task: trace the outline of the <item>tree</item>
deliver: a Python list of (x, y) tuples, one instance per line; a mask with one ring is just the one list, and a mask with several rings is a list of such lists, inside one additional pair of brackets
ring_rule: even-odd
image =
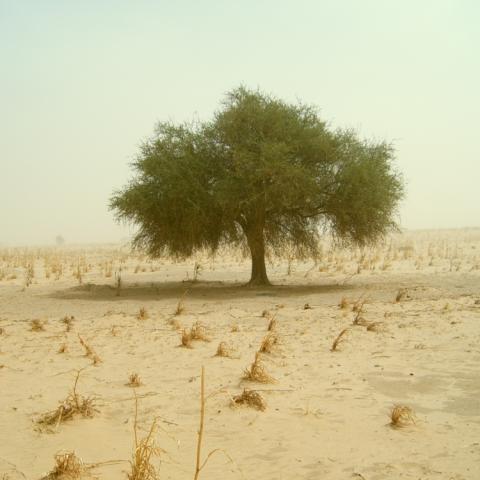
[(114, 192), (110, 202), (117, 219), (135, 223), (139, 228), (134, 240), (134, 246), (147, 251), (152, 256), (166, 255), (185, 258), (202, 248), (214, 253), (223, 243), (248, 247), (252, 259), (250, 285), (269, 285), (265, 263), (265, 253), (281, 256), (292, 249), (299, 258), (316, 256), (320, 234), (328, 229), (341, 243), (363, 245), (375, 241), (396, 227), (395, 215), (398, 204), (403, 195), (403, 180), (393, 167), (394, 151), (389, 143), (364, 141), (352, 130), (332, 130), (320, 118), (316, 108), (302, 104), (290, 104), (266, 94), (241, 87), (230, 92), (211, 121), (182, 124), (158, 123), (154, 136), (142, 144), (139, 155), (133, 165), (135, 176), (124, 189)]

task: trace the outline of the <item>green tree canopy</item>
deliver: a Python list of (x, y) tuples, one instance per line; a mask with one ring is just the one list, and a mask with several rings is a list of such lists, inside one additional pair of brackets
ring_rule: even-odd
[(363, 245), (373, 242), (395, 227), (395, 212), (403, 193), (402, 179), (393, 167), (394, 151), (389, 143), (363, 141), (351, 130), (333, 130), (320, 118), (316, 108), (301, 104), (290, 104), (261, 92), (240, 87), (230, 92), (211, 121), (180, 125), (158, 123), (154, 137), (143, 143), (133, 167), (136, 175), (124, 189), (114, 192), (110, 204), (118, 219), (134, 223), (138, 227), (133, 246), (147, 251), (152, 256), (188, 257), (198, 250), (207, 249), (214, 253), (223, 243), (247, 246), (252, 256), (251, 285), (268, 285), (265, 261), (266, 251), (279, 256), (292, 249), (301, 258), (316, 255), (321, 233), (328, 230), (342, 242)]

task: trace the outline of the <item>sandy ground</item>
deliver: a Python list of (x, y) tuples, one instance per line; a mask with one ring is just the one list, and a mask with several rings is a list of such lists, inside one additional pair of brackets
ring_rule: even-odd
[[(416, 232), (391, 237), (383, 246), (368, 252), (327, 249), (319, 263), (276, 262), (268, 267), (275, 288), (249, 289), (240, 285), (248, 279), (249, 263), (234, 254), (219, 255), (214, 261), (198, 257), (201, 266), (197, 283), (192, 281), (195, 259), (187, 262), (151, 261), (117, 246), (0, 250), (0, 479), (40, 479), (52, 469), (57, 451), (74, 451), (88, 465), (99, 464), (85, 475), (103, 479), (126, 478), (134, 446), (134, 391), (138, 397), (138, 437), (143, 437), (157, 417), (156, 444), (162, 450), (154, 462), (162, 479), (193, 478), (199, 417), (201, 365), (205, 366), (207, 399), (202, 457), (218, 448), (201, 473), (200, 479), (412, 479), (478, 480), (480, 476), (480, 230)], [(46, 428), (36, 422), (47, 412), (57, 409), (72, 390), (76, 374), (82, 368), (76, 392), (94, 399), (96, 411), (92, 418), (77, 417)], [(259, 383), (242, 380), (244, 370), (252, 363), (272, 317), (277, 321), (273, 331), (279, 340), (270, 353), (259, 354), (262, 364), (275, 383)], [(264, 412), (240, 405), (231, 407), (231, 400), (246, 388), (258, 391), (268, 405)], [(195, 341), (192, 348), (180, 348), (181, 328), (188, 328), (199, 321), (208, 329), (209, 342)], [(392, 406), (405, 405), (413, 410), (415, 422), (398, 429), (389, 426)], [(213, 356), (222, 340), (235, 349), (231, 358)], [(364, 299), (361, 325), (354, 325), (354, 303)], [(143, 384), (135, 389), (126, 385), (130, 374), (136, 372)], [(86, 355), (78, 334), (98, 356), (96, 364)], [(333, 341), (344, 328), (348, 329), (336, 351), (331, 351)], [(42, 331), (31, 330), (34, 318), (44, 322)], [(61, 320), (66, 315), (75, 317), (69, 330)], [(182, 313), (173, 315), (185, 291)], [(149, 318), (137, 318), (142, 307)], [(120, 290), (115, 286), (120, 271)], [(338, 307), (343, 298), (349, 305)]]

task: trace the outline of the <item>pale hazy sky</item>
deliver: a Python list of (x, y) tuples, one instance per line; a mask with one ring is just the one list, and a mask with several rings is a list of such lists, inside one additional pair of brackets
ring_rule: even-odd
[(407, 228), (438, 228), (480, 226), (480, 2), (476, 0), (246, 0), (136, 1), (0, 0), (0, 244), (49, 244), (61, 233), (68, 242), (115, 241), (128, 234), (128, 230), (115, 224), (106, 204), (113, 190), (124, 185), (130, 176), (129, 162), (133, 160), (141, 140), (150, 135), (157, 120), (183, 121), (194, 117), (209, 118), (225, 92), (241, 84), (262, 89), (290, 101), (300, 100), (320, 106), (323, 117), (335, 126), (355, 127), (365, 136), (394, 141), (397, 148), (397, 165), (407, 181), (407, 197), (401, 208), (401, 224)]

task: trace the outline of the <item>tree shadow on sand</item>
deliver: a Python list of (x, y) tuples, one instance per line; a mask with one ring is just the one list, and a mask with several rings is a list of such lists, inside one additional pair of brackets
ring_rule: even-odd
[(109, 284), (96, 284), (90, 283), (56, 291), (48, 296), (56, 299), (73, 300), (112, 301), (126, 299), (162, 300), (179, 298), (188, 290), (188, 297), (192, 299), (217, 300), (223, 300), (244, 298), (273, 297), (283, 298), (287, 297), (304, 296), (315, 294), (340, 294), (348, 290), (356, 290), (359, 286), (333, 284), (279, 285), (252, 288), (240, 283), (233, 283), (198, 281), (196, 282), (153, 282), (126, 284), (119, 289)]

